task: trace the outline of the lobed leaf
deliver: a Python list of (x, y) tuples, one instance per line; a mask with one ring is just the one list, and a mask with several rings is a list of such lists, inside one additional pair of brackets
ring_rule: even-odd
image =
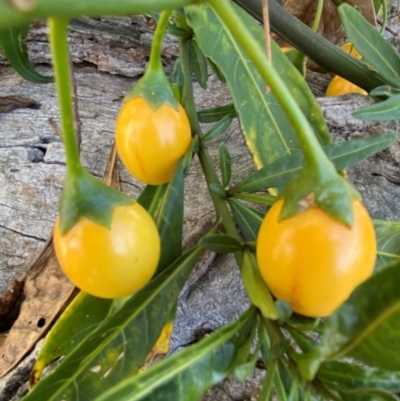
[(235, 322), (225, 326), (204, 339), (198, 343), (179, 352), (151, 367), (145, 372), (127, 379), (95, 399), (95, 401), (163, 401), (167, 400), (182, 401), (197, 401), (206, 390), (234, 372), (235, 367), (243, 363), (247, 360), (253, 332), (256, 322), (255, 309), (250, 309)]
[(377, 247), (377, 258), (375, 267), (375, 271), (379, 270), (383, 268), (387, 265), (391, 263), (396, 263), (400, 262), (400, 222), (396, 221), (392, 221), (374, 220), (374, 225), (378, 242)]
[(34, 389), (25, 397), (23, 401), (73, 401), (77, 400), (86, 401), (92, 401), (95, 397), (123, 379), (137, 372), (144, 362), (158, 339), (176, 304), (177, 297), (196, 262), (201, 252), (201, 248), (197, 246), (179, 258), (141, 290), (134, 295), (113, 314), (106, 319), (76, 348), (68, 355), (52, 373), (38, 383)]
[(332, 359), (342, 356), (350, 356), (373, 367), (393, 371), (400, 371), (400, 354), (392, 351), (400, 348), (400, 294), (398, 290), (398, 283), (400, 279), (400, 263), (379, 271), (355, 289), (351, 295), (326, 322), (320, 349), (322, 354), (325, 358)]
[(353, 116), (364, 120), (383, 121), (387, 121), (400, 119), (400, 94), (390, 96), (387, 100), (372, 105), (364, 107), (353, 112)]
[(0, 29), (0, 46), (3, 50), (5, 56), (13, 68), (25, 79), (34, 83), (46, 83), (53, 82), (53, 77), (49, 76), (45, 76), (37, 72), (30, 63), (28, 53), (27, 45), (24, 39), (27, 33), (29, 26), (24, 24), (23, 26)]
[[(229, 191), (230, 193), (243, 192), (257, 192), (266, 191), (267, 188), (284, 186), (299, 173), (303, 162), (303, 156), (300, 151), (296, 151), (292, 155), (281, 158), (257, 171), (249, 176)], [(324, 151), (335, 166), (338, 171), (357, 163), (387, 147), (394, 142), (398, 137), (394, 134), (384, 134), (376, 136), (335, 143), (324, 147)]]
[(342, 4), (339, 8), (339, 13), (344, 29), (349, 40), (356, 47), (358, 51), (363, 57), (379, 74), (389, 85), (400, 88), (400, 59), (393, 48), (369, 22), (365, 20), (359, 12), (353, 7), (347, 4)]

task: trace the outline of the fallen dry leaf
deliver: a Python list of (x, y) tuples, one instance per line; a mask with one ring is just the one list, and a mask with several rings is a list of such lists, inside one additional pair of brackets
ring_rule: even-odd
[(3, 295), (0, 296), (0, 316), (6, 315), (12, 308), (20, 296), (22, 294), (25, 280), (25, 276), (19, 280), (15, 280), (12, 284)]
[[(23, 293), (25, 298), (22, 303), (20, 313), (4, 341), (0, 343), (0, 378), (16, 366), (44, 335), (55, 320), (77, 293), (75, 288), (62, 272), (56, 259), (51, 236), (30, 266), (27, 271)], [(114, 188), (119, 189), (119, 178), (116, 161), (116, 149), (114, 144), (103, 177), (103, 181)]]

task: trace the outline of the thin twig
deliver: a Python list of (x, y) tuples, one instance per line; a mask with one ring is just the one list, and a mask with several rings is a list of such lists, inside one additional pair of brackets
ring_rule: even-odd
[[(272, 58), (271, 53), (270, 29), (269, 19), (269, 15), (268, 0), (262, 0), (263, 16), (264, 27), (265, 39), (265, 47), (266, 55), (267, 59), (271, 62)], [(268, 94), (270, 89), (267, 85), (266, 88), (266, 93)]]
[(53, 130), (56, 134), (61, 140), (62, 141), (63, 139), (62, 134), (59, 128), (56, 123), (52, 117), (51, 117), (49, 118), (48, 119), (48, 123), (49, 123)]

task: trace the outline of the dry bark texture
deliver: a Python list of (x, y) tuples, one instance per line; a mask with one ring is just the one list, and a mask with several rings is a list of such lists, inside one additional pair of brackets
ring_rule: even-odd
[[(51, 233), (65, 171), (64, 154), (60, 138), (47, 120), (51, 118), (58, 123), (58, 113), (53, 84), (35, 85), (22, 80), (10, 67), (3, 65), (0, 69), (1, 82), (0, 93), (6, 112), (0, 113), (0, 250), (0, 294), (4, 293), (10, 284), (24, 273), (29, 264)], [(71, 52), (75, 67), (82, 127), (82, 143), (81, 152), (83, 165), (98, 177), (102, 175), (113, 140), (114, 124), (123, 97), (138, 76), (144, 72), (148, 59), (152, 30), (149, 20), (144, 17), (110, 19), (85, 19), (72, 21), (70, 37)], [(203, 333), (211, 331), (234, 319), (248, 307), (248, 301), (234, 259), (230, 256), (211, 256), (209, 260), (196, 268), (181, 294), (171, 348), (175, 350), (195, 341)], [(398, 142), (389, 149), (348, 170), (349, 178), (364, 196), (366, 205), (373, 217), (400, 220), (400, 173), (399, 169), (400, 151)], [(336, 140), (367, 136), (398, 129), (396, 124), (387, 125), (359, 121), (350, 116), (353, 110), (370, 102), (368, 98), (356, 95), (343, 98), (319, 98), (320, 102), (331, 130)], [(195, 236), (213, 221), (213, 209), (199, 165), (196, 160), (186, 181), (185, 200), (185, 239), (192, 242)], [(241, 384), (229, 378), (204, 395), (203, 401), (220, 400), (252, 400), (258, 392), (263, 372), (257, 370), (249, 381)], [(255, 168), (243, 141), (237, 120), (220, 140), (225, 140), (233, 158), (233, 174), (235, 183)], [(30, 33), (29, 40), (32, 62), (42, 64), (38, 68), (41, 73), (50, 74), (46, 28), (39, 23)], [(195, 84), (195, 98), (200, 109), (231, 102), (227, 88), (211, 76), (209, 90), (203, 91)], [(0, 401), (9, 401), (22, 382), (21, 375), (32, 362), (32, 356), (0, 381)], [(122, 191), (136, 198), (143, 185), (136, 181), (120, 166)], [(175, 41), (170, 37), (166, 42), (163, 54), (166, 69), (170, 71), (177, 53)], [(216, 164), (218, 140), (209, 145)], [(320, 93), (325, 89), (326, 81), (314, 85), (315, 92)], [(0, 63), (6, 63), (0, 56)]]

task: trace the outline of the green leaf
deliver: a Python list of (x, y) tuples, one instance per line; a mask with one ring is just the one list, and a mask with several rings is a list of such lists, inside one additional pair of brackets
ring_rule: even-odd
[(375, 271), (376, 271), (391, 263), (395, 263), (400, 262), (400, 221), (392, 221), (374, 220), (374, 225), (376, 233), (377, 239), (377, 259), (375, 267)]
[(269, 206), (273, 205), (276, 201), (278, 197), (271, 195), (267, 193), (240, 193), (234, 192), (232, 195), (234, 198), (243, 200), (257, 204)]
[(169, 104), (172, 107), (177, 110), (179, 109), (179, 105), (175, 97), (167, 77), (162, 69), (152, 69), (148, 68), (143, 77), (137, 82), (132, 90), (128, 92), (124, 99), (124, 102), (137, 97), (141, 97), (145, 99), (147, 103), (151, 106), (153, 110), (156, 110), (165, 103)]
[(221, 173), (222, 179), (222, 183), (223, 187), (225, 187), (229, 185), (231, 178), (232, 171), (231, 170), (231, 159), (228, 148), (225, 144), (226, 143), (221, 142), (219, 148), (219, 162)]
[(326, 322), (320, 349), (322, 355), (329, 360), (343, 356), (350, 356), (371, 366), (386, 370), (400, 371), (400, 354), (392, 351), (400, 348), (400, 293), (398, 289), (398, 284), (400, 280), (400, 262), (375, 274), (355, 289), (351, 295)]
[(375, 96), (379, 97), (380, 96), (385, 97), (389, 97), (400, 93), (400, 89), (392, 88), (392, 87), (388, 85), (383, 85), (385, 86), (380, 86), (374, 89), (370, 92), (370, 96)]
[(244, 254), (242, 265), (240, 267), (244, 285), (252, 304), (259, 308), (263, 316), (268, 319), (277, 320), (279, 316), (278, 311), (275, 306), (272, 296), (262, 277), (258, 267), (255, 255), (247, 250)]
[(183, 92), (184, 82), (185, 78), (181, 62), (182, 61), (178, 58), (175, 63), (174, 66), (173, 72), (171, 78), (173, 88), (179, 88), (179, 92), (178, 101), (182, 100), (181, 99), (181, 95)]
[(322, 363), (316, 377), (330, 387), (334, 387), (338, 389), (346, 390), (369, 389), (377, 388), (389, 391), (400, 391), (400, 373), (390, 372), (366, 366), (362, 366), (338, 361), (329, 361)]
[(123, 379), (137, 372), (144, 362), (152, 348), (158, 339), (163, 328), (176, 304), (177, 298), (187, 278), (194, 266), (201, 252), (201, 248), (197, 246), (183, 255), (142, 289), (126, 301), (124, 305), (106, 319), (72, 352), (66, 357), (54, 371), (36, 385), (32, 391), (25, 397), (23, 401), (60, 401), (91, 400)]
[(141, 204), (150, 214), (154, 218), (155, 213), (158, 208), (160, 203), (161, 203), (166, 191), (169, 184), (166, 184), (158, 186), (147, 185), (142, 191), (136, 201)]
[(228, 198), (228, 203), (234, 218), (242, 234), (246, 241), (255, 241), (257, 237), (260, 226), (265, 214), (255, 209), (249, 207), (245, 205), (239, 201), (233, 198)]
[(225, 198), (226, 194), (224, 187), (221, 184), (217, 183), (211, 183), (209, 186), (210, 190), (222, 198)]
[(226, 83), (226, 80), (222, 72), (216, 64), (209, 58), (207, 58), (207, 61), (211, 69), (216, 76), (222, 83)]
[[(206, 56), (210, 58), (220, 69), (224, 75), (233, 97), (234, 103), (239, 115), (246, 142), (258, 167), (268, 164), (281, 157), (290, 154), (299, 147), (294, 131), (284, 111), (271, 92), (266, 95), (264, 82), (249, 59), (238, 46), (225, 26), (220, 20), (210, 6), (203, 4), (188, 7), (187, 12), (188, 20), (194, 31), (200, 47)], [(274, 42), (272, 48), (272, 56), (273, 62), (284, 79), (299, 105), (308, 118), (315, 129), (317, 136), (323, 144), (329, 143), (331, 139), (322, 114), (316, 101), (301, 75)], [(261, 27), (246, 13), (241, 8), (235, 7), (238, 13), (251, 32), (263, 47), (264, 33)]]
[(369, 22), (365, 20), (359, 12), (348, 4), (342, 4), (339, 8), (339, 13), (344, 29), (349, 40), (357, 49), (363, 57), (379, 74), (389, 85), (400, 88), (400, 59), (393, 48)]
[(236, 110), (234, 104), (226, 104), (228, 105), (218, 106), (210, 109), (206, 109), (198, 111), (197, 115), (200, 123), (213, 123), (219, 121), (225, 117), (230, 116), (232, 120), (236, 115)]
[(24, 39), (27, 33), (29, 26), (25, 24), (24, 26), (8, 28), (0, 30), (0, 46), (3, 50), (5, 56), (13, 68), (25, 79), (34, 83), (46, 83), (53, 82), (53, 77), (39, 74), (31, 65), (29, 59), (27, 46)]
[[(271, 187), (283, 187), (293, 178), (298, 174), (303, 163), (303, 156), (301, 152), (297, 151), (291, 155), (280, 159), (266, 166), (249, 176), (236, 186), (229, 191), (230, 193), (243, 192), (257, 192), (264, 191)], [(327, 155), (334, 164), (337, 171), (357, 163), (387, 147), (394, 142), (397, 138), (395, 134), (383, 134), (371, 137), (339, 142), (325, 146), (324, 150)]]
[(383, 121), (387, 121), (400, 119), (400, 94), (395, 95), (391, 96), (386, 100), (369, 106), (364, 107), (353, 112), (353, 116), (364, 120)]
[(340, 390), (337, 391), (340, 396), (342, 401), (398, 401), (398, 397), (384, 390), (376, 388), (370, 388), (368, 389), (347, 389), (346, 391)]
[(242, 244), (235, 238), (225, 234), (215, 234), (213, 235), (208, 235), (204, 237), (199, 241), (199, 245), (205, 249), (214, 252), (224, 254), (233, 253), (242, 250)]
[(80, 292), (63, 313), (47, 335), (46, 340), (35, 364), (32, 375), (36, 384), (39, 379), (44, 368), (51, 362), (57, 358), (68, 355), (71, 352), (92, 332), (96, 330), (98, 326), (109, 314), (113, 304), (114, 300), (108, 299), (97, 298), (83, 292)]
[(152, 366), (147, 370), (139, 375), (134, 376), (122, 382), (94, 400), (97, 401), (154, 401), (158, 400), (189, 401), (197, 401), (207, 389), (233, 373), (236, 366), (245, 362), (248, 357), (249, 347), (252, 338), (251, 333), (256, 323), (254, 309), (244, 314), (238, 321), (225, 326), (207, 337), (195, 345), (191, 346)]
[(216, 138), (227, 130), (230, 125), (232, 121), (232, 116), (229, 114), (227, 114), (215, 124), (213, 126), (208, 132), (201, 137), (201, 141), (209, 141)]
[(61, 234), (63, 235), (71, 229), (81, 217), (86, 217), (99, 224), (106, 227), (110, 227), (111, 223), (112, 213), (116, 206), (133, 204), (135, 201), (124, 194), (110, 187), (98, 179), (82, 168), (81, 168), (77, 174), (72, 175), (67, 172), (64, 183), (64, 187), (60, 199), (59, 207)]
[(191, 33), (187, 31), (187, 30), (177, 26), (173, 25), (168, 25), (167, 32), (170, 34), (179, 38), (189, 38), (191, 37)]
[(195, 77), (199, 84), (203, 89), (207, 89), (208, 74), (207, 61), (203, 53), (198, 46), (195, 39), (194, 40), (189, 41), (189, 47), (190, 63), (193, 74), (194, 73)]
[(164, 194), (158, 203), (153, 216), (159, 232), (161, 241), (161, 252), (160, 261), (157, 268), (157, 274), (163, 270), (182, 254), (182, 236), (183, 224), (184, 202), (184, 177), (182, 160), (180, 160), (176, 168), (172, 179), (167, 186)]

